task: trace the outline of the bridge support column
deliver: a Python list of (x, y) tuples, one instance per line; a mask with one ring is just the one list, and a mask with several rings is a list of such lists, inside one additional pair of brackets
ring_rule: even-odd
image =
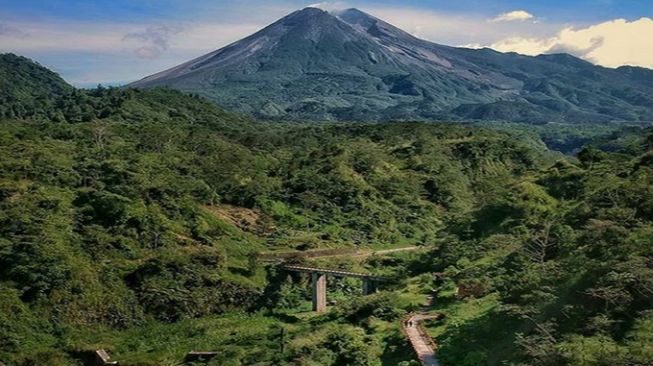
[(364, 277), (363, 282), (363, 295), (368, 295), (372, 294), (376, 292), (376, 283), (372, 280)]
[(312, 284), (313, 310), (317, 312), (323, 312), (326, 308), (326, 274), (316, 272), (312, 272)]

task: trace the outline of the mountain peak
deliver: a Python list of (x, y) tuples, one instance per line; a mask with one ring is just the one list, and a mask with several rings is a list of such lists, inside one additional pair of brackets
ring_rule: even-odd
[(315, 21), (316, 18), (325, 17), (331, 17), (329, 13), (319, 8), (313, 7), (308, 7), (296, 11), (286, 16), (281, 19), (275, 24), (280, 23), (287, 25), (292, 25), (311, 22)]
[(317, 15), (328, 14), (328, 12), (324, 10), (317, 7), (312, 7), (310, 6), (296, 11), (286, 16), (286, 18), (293, 17), (311, 17)]
[(355, 8), (350, 8), (343, 10), (335, 11), (330, 13), (347, 23), (354, 25), (359, 25), (369, 29), (372, 25), (380, 20), (366, 13)]
[(350, 8), (346, 9), (343, 9), (337, 10), (330, 12), (334, 15), (339, 16), (343, 15), (356, 16), (362, 16), (372, 18), (372, 16), (356, 8)]
[[(444, 46), (420, 39), (384, 21), (355, 8), (329, 12), (315, 7), (308, 7), (294, 12), (248, 37), (193, 60), (133, 83), (132, 87), (166, 86), (203, 95), (232, 110), (272, 118), (327, 120), (369, 120), (455, 118), (528, 121), (579, 120), (653, 120), (653, 108), (643, 107), (651, 105), (648, 73), (632, 73), (604, 69), (566, 55), (530, 57), (485, 50), (474, 50)], [(579, 85), (596, 85), (596, 90), (612, 90), (612, 93), (580, 94)], [(637, 114), (622, 112), (634, 110), (633, 105), (641, 111)], [(634, 87), (638, 92), (623, 92)], [(616, 102), (614, 95), (624, 96)]]
[(331, 13), (339, 19), (347, 23), (353, 27), (374, 37), (384, 37), (404, 39), (413, 38), (413, 36), (394, 26), (384, 21), (355, 8), (351, 8)]

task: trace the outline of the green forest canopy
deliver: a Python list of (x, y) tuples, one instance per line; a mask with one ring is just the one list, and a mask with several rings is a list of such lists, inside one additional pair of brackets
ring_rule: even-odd
[[(0, 360), (12, 365), (78, 364), (78, 352), (103, 344), (126, 356), (124, 363), (157, 365), (184, 351), (153, 344), (184, 344), (167, 337), (205, 339), (207, 327), (233, 327), (243, 334), (243, 344), (257, 344), (256, 359), (267, 364), (393, 364), (390, 348), (404, 345), (400, 333), (375, 327), (376, 321), (392, 323), (412, 307), (401, 298), (401, 286), (363, 301), (338, 305), (327, 317), (295, 328), (267, 312), (293, 306), (290, 298), (307, 296), (279, 286), (285, 279), (251, 262), (257, 251), (334, 247), (418, 244), (432, 248), (424, 255), (400, 257), (393, 262), (373, 261), (365, 265), (392, 270), (405, 283), (421, 283), (415, 291), (438, 289), (436, 301), (444, 312), (476, 301), (490, 305), (462, 320), (444, 319), (439, 355), (445, 365), (646, 365), (653, 361), (653, 247), (653, 138), (650, 132), (602, 137), (598, 146), (610, 145), (610, 152), (585, 146), (574, 159), (543, 150), (536, 137), (517, 139), (507, 132), (453, 124), (269, 124), (229, 114), (199, 98), (168, 90), (72, 89), (54, 74), (30, 62), (4, 55), (1, 60), (0, 188)], [(232, 360), (248, 365), (252, 358), (229, 333), (212, 334)], [(267, 338), (280, 326), (290, 326), (294, 345), (281, 354)], [(446, 292), (453, 286), (464, 290), (465, 296), (453, 297)], [(447, 280), (432, 282), (429, 273), (442, 273)]]

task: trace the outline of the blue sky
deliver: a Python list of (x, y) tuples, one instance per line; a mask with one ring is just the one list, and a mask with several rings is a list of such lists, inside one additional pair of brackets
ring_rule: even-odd
[[(305, 7), (313, 3), (304, 1), (199, 1), (177, 0), (94, 0), (24, 0), (20, 1), (0, 0), (3, 15), (15, 16), (25, 18), (37, 18), (52, 17), (66, 19), (111, 21), (118, 19), (135, 22), (169, 20), (183, 20), (220, 18), (226, 15), (241, 14), (244, 8), (261, 9), (270, 4), (289, 9)], [(653, 5), (650, 0), (533, 0), (529, 1), (507, 0), (443, 0), (417, 1), (378, 0), (374, 1), (350, 1), (351, 6), (407, 6), (440, 11), (479, 14), (490, 16), (515, 9), (526, 9), (541, 16), (554, 18), (560, 21), (596, 21), (622, 17), (627, 18), (636, 18), (653, 15)]]
[(294, 10), (311, 5), (330, 8), (356, 7), (396, 25), (415, 35), (438, 43), (470, 47), (490, 47), (503, 51), (513, 51), (528, 54), (565, 51), (605, 66), (614, 67), (625, 64), (653, 67), (653, 5), (651, 0), (454, 0), (407, 1), (391, 0), (369, 1), (336, 1), (313, 4), (309, 1), (284, 0), (274, 1), (102, 0), (0, 0), (0, 51), (26, 55), (55, 70), (70, 82), (78, 86), (125, 83), (178, 64), (242, 38)]

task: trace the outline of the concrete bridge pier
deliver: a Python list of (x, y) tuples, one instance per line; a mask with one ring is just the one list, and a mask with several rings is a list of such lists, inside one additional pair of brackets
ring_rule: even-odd
[(283, 269), (290, 271), (310, 274), (312, 281), (312, 299), (313, 311), (320, 312), (326, 310), (326, 299), (327, 275), (338, 277), (360, 278), (363, 282), (363, 294), (368, 295), (376, 292), (378, 283), (391, 280), (385, 277), (362, 273), (353, 272), (336, 269), (329, 269), (296, 265), (284, 265)]
[(314, 272), (312, 274), (312, 283), (313, 311), (320, 312), (326, 310), (326, 274), (322, 273)]
[(374, 281), (368, 278), (364, 278), (363, 281), (363, 286), (362, 291), (363, 295), (369, 295), (374, 293), (377, 291), (376, 284)]

